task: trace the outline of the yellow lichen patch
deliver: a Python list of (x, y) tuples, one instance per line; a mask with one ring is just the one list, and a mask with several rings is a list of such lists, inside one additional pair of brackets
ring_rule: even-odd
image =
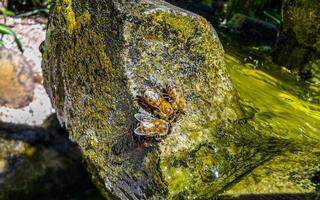
[[(152, 17), (153, 23), (157, 23), (162, 24), (160, 23), (165, 22), (169, 25), (173, 27), (175, 31), (177, 31), (179, 38), (176, 38), (182, 40), (183, 43), (189, 36), (194, 34), (196, 30), (194, 21), (188, 16), (182, 15), (182, 13), (178, 12), (174, 14), (171, 14), (165, 11), (160, 10), (156, 10), (156, 11), (148, 13), (148, 17)], [(147, 38), (151, 37), (147, 34)], [(160, 37), (155, 37), (158, 38)]]
[(5, 160), (0, 160), (0, 173), (2, 173), (5, 169), (7, 165), (7, 161)]
[(64, 12), (65, 17), (67, 21), (68, 30), (70, 34), (77, 28), (79, 28), (80, 24), (89, 24), (91, 20), (91, 16), (89, 12), (87, 10), (82, 13), (82, 15), (77, 18), (74, 11), (72, 7), (72, 0), (63, 0), (63, 5), (57, 8), (61, 9), (63, 13)]
[(67, 7), (66, 10), (66, 16), (69, 24), (68, 29), (71, 34), (76, 26), (75, 14), (72, 9), (73, 8)]
[(37, 149), (34, 147), (28, 144), (24, 143), (19, 147), (19, 152), (29, 157), (32, 157), (35, 153)]
[[(81, 22), (82, 25), (84, 25), (88, 26), (91, 22), (91, 13), (90, 15), (89, 11), (85, 10), (79, 18), (79, 19), (76, 20), (79, 22)], [(77, 28), (79, 28), (78, 26)]]
[(61, 7), (64, 11), (68, 24), (68, 29), (71, 34), (76, 26), (76, 23), (75, 14), (72, 7), (72, 0), (63, 0), (63, 6)]

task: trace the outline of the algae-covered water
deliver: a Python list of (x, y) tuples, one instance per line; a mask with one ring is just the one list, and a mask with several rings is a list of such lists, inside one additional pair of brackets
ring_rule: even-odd
[(255, 69), (248, 65), (242, 63), (236, 58), (226, 54), (226, 61), (228, 70), (232, 80), (240, 94), (242, 100), (247, 101), (257, 112), (255, 116), (255, 121), (259, 121), (263, 126), (271, 126), (276, 132), (275, 134), (280, 137), (299, 139), (310, 139), (316, 141), (320, 141), (320, 105), (314, 104), (300, 98), (296, 95), (306, 92), (303, 86), (300, 87), (292, 81), (281, 81), (281, 77), (274, 77), (258, 69)]
[[(243, 58), (238, 58), (232, 55), (226, 54), (225, 59), (230, 76), (235, 86), (239, 93), (241, 101), (246, 109), (255, 114), (250, 117), (248, 121), (261, 134), (283, 142), (271, 144), (273, 140), (267, 141), (268, 145), (275, 146), (279, 145), (279, 151), (271, 152), (273, 155), (263, 163), (251, 170), (244, 176), (238, 179), (225, 191), (224, 195), (245, 194), (279, 193), (284, 194), (301, 193), (308, 194), (320, 191), (320, 105), (309, 101), (305, 97), (308, 92), (303, 84), (288, 78), (288, 72), (279, 68), (279, 72), (267, 73), (261, 70), (255, 68), (252, 64), (243, 62)], [(264, 138), (256, 137), (257, 144), (262, 142)]]

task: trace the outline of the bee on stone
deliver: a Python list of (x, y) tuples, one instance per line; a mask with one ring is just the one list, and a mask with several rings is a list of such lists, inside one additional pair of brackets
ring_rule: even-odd
[(166, 121), (162, 119), (155, 118), (145, 114), (139, 113), (134, 115), (135, 117), (139, 122), (137, 128), (134, 130), (135, 134), (142, 136), (151, 137), (155, 136), (158, 137), (164, 136), (168, 134), (169, 130), (169, 123)]
[(180, 112), (180, 111), (185, 112), (186, 110), (186, 99), (184, 97), (182, 90), (180, 88), (176, 88), (175, 86), (171, 84), (167, 84), (166, 87), (166, 93), (167, 93), (169, 97), (169, 101), (172, 107), (175, 111)]
[(150, 89), (145, 90), (142, 94), (142, 96), (138, 96), (138, 102), (141, 107), (145, 110), (151, 114), (147, 114), (139, 113), (135, 114), (135, 117), (139, 122), (134, 132), (137, 135), (149, 137), (153, 137), (154, 136), (158, 138), (164, 136), (168, 134), (170, 130), (170, 125), (176, 120), (180, 113), (184, 113), (186, 110), (186, 101), (184, 97), (183, 93), (181, 89), (176, 87), (172, 84), (167, 84), (163, 91), (164, 92), (156, 92)]
[(153, 91), (148, 89), (143, 92), (143, 96), (138, 96), (138, 103), (146, 110), (152, 113), (153, 114), (157, 115), (161, 118), (167, 120), (168, 120), (170, 116), (174, 114), (174, 110), (169, 102), (164, 98), (162, 94), (159, 94)]

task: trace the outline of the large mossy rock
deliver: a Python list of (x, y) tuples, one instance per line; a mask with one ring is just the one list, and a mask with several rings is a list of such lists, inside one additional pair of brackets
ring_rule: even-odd
[[(282, 146), (276, 146), (277, 142), (245, 126), (246, 122), (237, 120), (242, 117), (238, 102), (236, 92), (226, 73), (222, 47), (215, 32), (209, 23), (201, 17), (170, 5), (162, 1), (109, 1), (89, 2), (81, 0), (57, 0), (53, 7), (47, 33), (47, 38), (43, 48), (43, 67), (45, 84), (61, 123), (65, 125), (70, 132), (70, 138), (78, 143), (94, 180), (106, 197), (124, 199), (211, 198), (236, 179), (270, 157), (273, 152), (278, 152)], [(170, 134), (159, 141), (149, 141), (134, 134), (137, 122), (133, 116), (140, 108), (135, 98), (146, 88), (160, 88), (169, 81), (183, 88), (187, 102), (187, 111), (171, 124)]]

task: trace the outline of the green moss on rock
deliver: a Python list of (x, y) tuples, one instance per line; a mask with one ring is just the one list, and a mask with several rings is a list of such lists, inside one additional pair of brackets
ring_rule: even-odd
[(319, 54), (320, 52), (320, 22), (319, 16), (320, 12), (320, 6), (318, 0), (298, 0), (290, 1), (288, 0), (284, 2), (284, 30), (287, 31), (292, 30), (295, 34), (295, 36), (298, 42), (305, 47), (309, 47), (315, 49)]
[(319, 17), (320, 13), (320, 3), (316, 0), (285, 0), (283, 10), (283, 31), (286, 38), (281, 40), (277, 46), (276, 50), (273, 54), (274, 61), (285, 66), (293, 72), (300, 79), (307, 81), (309, 85), (310, 100), (319, 104), (319, 92), (320, 80), (318, 74), (320, 67), (318, 60), (320, 55), (320, 21)]

